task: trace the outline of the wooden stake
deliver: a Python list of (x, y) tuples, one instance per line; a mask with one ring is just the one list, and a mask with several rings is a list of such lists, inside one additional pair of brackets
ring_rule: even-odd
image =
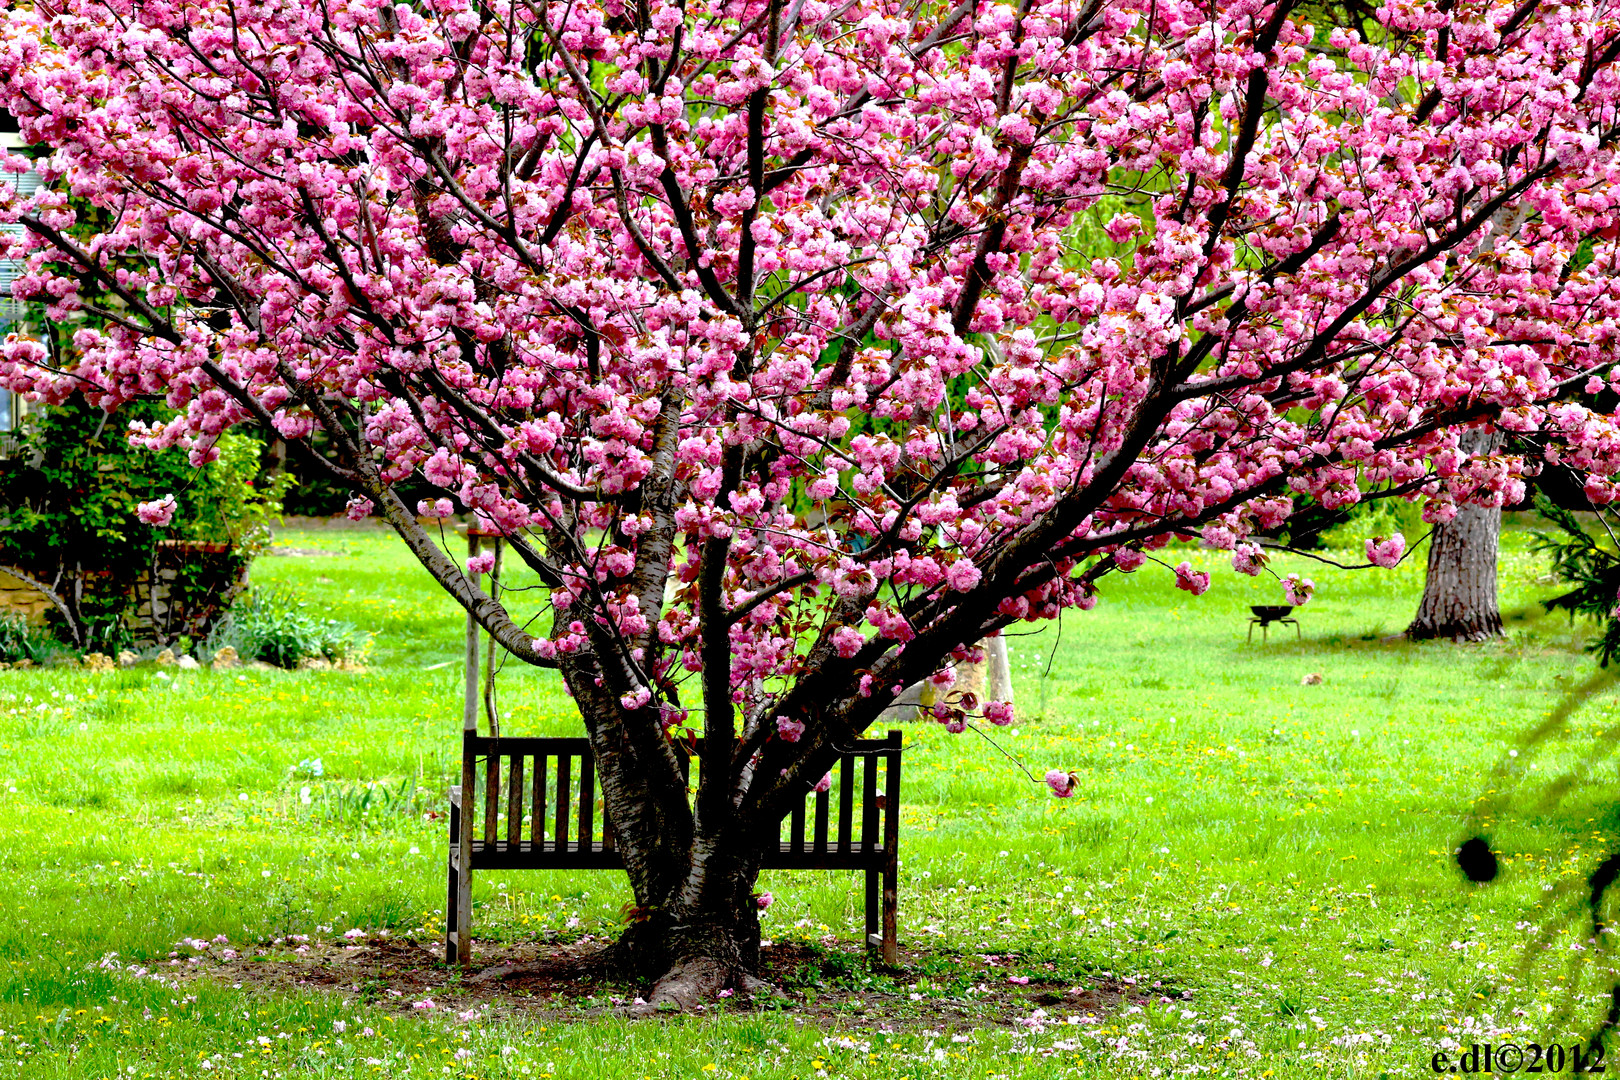
[[(476, 815), (476, 761), (467, 738), (477, 735), (478, 691), (478, 658), (479, 628), (470, 611), (467, 618), (465, 652), (464, 736), (462, 757), (458, 873), (454, 879), (455, 893), (453, 900), (456, 962), (464, 967), (471, 962), (471, 889), (473, 870), (474, 823)], [(479, 539), (475, 524), (468, 527), (469, 558), (478, 555)]]
[[(485, 662), (483, 690), (483, 705), (491, 737), (500, 737), (500, 721), (496, 698), (494, 674), (497, 644), (492, 635), (488, 640)], [(492, 599), (498, 599), (499, 580), (502, 567), (503, 541), (498, 535), (493, 542), (493, 565), (490, 573), (489, 590)]]
[[(476, 735), (478, 707), (479, 626), (469, 611), (466, 626), (464, 720), (464, 731)], [(468, 558), (478, 556), (480, 543), (479, 536), (475, 526), (468, 528)]]

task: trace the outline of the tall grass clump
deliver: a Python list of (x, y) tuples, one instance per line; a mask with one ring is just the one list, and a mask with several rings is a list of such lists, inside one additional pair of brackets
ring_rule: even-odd
[(291, 591), (280, 587), (254, 588), (235, 604), (207, 643), (210, 651), (230, 645), (245, 659), (262, 661), (283, 668), (295, 668), (313, 661), (324, 661), (335, 665), (362, 661), (370, 645), (369, 637), (349, 622), (321, 617), (309, 610), (309, 604)]
[(42, 663), (61, 655), (71, 654), (71, 648), (54, 635), (47, 627), (32, 623), (20, 612), (0, 612), (0, 663), (11, 663), (23, 660)]

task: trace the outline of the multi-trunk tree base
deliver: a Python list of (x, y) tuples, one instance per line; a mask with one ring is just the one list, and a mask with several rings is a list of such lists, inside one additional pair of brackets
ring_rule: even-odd
[(650, 987), (645, 996), (645, 1010), (676, 1009), (687, 1012), (720, 999), (725, 990), (744, 997), (770, 989), (758, 976), (760, 939), (757, 921), (745, 926), (720, 916), (694, 925), (672, 926), (667, 919), (654, 918), (631, 925), (612, 947), (616, 963), (627, 976)]

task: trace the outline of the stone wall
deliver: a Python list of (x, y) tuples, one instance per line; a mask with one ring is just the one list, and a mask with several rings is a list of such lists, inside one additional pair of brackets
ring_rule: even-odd
[[(131, 604), (124, 621), (138, 643), (164, 645), (183, 635), (201, 639), (246, 586), (249, 561), (227, 545), (166, 540), (159, 545), (151, 571), (141, 573), (125, 590)], [(54, 610), (69, 620), (69, 611), (46, 585), (16, 567), (0, 567), (0, 612), (21, 613), (32, 623), (43, 623)], [(118, 588), (110, 571), (86, 571), (81, 582), (85, 595), (95, 595), (99, 589)]]
[(182, 635), (202, 638), (246, 586), (249, 561), (227, 545), (179, 541), (162, 541), (154, 563), (155, 579), (150, 572), (140, 575), (132, 587), (133, 608), (124, 620), (138, 643), (167, 644)]
[(43, 623), (48, 612), (58, 607), (47, 587), (15, 568), (0, 568), (0, 611), (23, 614), (30, 622)]

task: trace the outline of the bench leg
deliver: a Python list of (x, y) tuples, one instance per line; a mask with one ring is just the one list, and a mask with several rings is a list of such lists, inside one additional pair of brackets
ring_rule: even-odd
[(882, 903), (881, 924), (882, 943), (881, 952), (883, 964), (888, 967), (895, 968), (899, 966), (897, 939), (897, 891), (898, 877), (897, 866), (892, 863), (884, 869), (882, 883)]
[(445, 963), (449, 965), (457, 962), (457, 914), (456, 903), (459, 892), (458, 873), (453, 860), (448, 863), (448, 893), (445, 914)]
[(452, 791), (449, 818), (449, 843), (456, 853), (448, 860), (448, 879), (446, 917), (446, 963), (467, 965), (471, 960), (470, 945), (472, 858), (471, 816), (464, 816), (461, 796), (464, 791)]
[(462, 869), (457, 878), (456, 920), (457, 948), (456, 962), (462, 965), (471, 963), (471, 891), (472, 873), (471, 866)]
[(881, 944), (880, 930), (880, 881), (881, 871), (869, 868), (865, 873), (865, 935), (869, 953)]
[(460, 822), (460, 809), (453, 791), (448, 817), (447, 873), (448, 879), (447, 898), (445, 910), (445, 964), (454, 964), (457, 960), (457, 944), (459, 881), (455, 849), (459, 842)]

